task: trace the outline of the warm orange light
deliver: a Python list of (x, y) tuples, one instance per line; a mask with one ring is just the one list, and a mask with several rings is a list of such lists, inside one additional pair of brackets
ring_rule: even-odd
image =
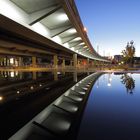
[(0, 101), (4, 100), (3, 99), (2, 95), (1, 97), (0, 95)]
[(84, 28), (84, 32), (87, 32), (87, 28), (85, 26)]

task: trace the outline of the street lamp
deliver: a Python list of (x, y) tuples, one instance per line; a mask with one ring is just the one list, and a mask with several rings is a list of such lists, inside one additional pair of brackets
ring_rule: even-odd
[(87, 28), (85, 26), (83, 30), (85, 30), (83, 31), (87, 33)]

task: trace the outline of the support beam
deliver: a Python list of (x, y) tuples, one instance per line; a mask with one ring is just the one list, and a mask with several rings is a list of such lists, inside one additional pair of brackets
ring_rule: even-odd
[(53, 73), (54, 77), (54, 81), (57, 81), (58, 79), (58, 77), (57, 70), (54, 70)]
[(52, 38), (63, 33), (72, 28), (72, 26), (63, 26), (65, 27), (61, 27), (56, 29), (51, 30), (51, 38)]
[(65, 59), (61, 60), (63, 61), (62, 64), (62, 68), (65, 69)]
[(71, 59), (70, 64), (71, 68), (72, 67), (73, 61)]
[(77, 69), (77, 54), (73, 54), (73, 61), (74, 63), (73, 62), (74, 69)]
[(77, 72), (76, 70), (73, 74), (73, 81), (76, 82), (78, 81), (77, 76)]
[(53, 62), (54, 68), (57, 68), (58, 66), (58, 57), (59, 56), (55, 55), (53, 57)]
[(32, 58), (32, 67), (36, 67), (36, 57), (34, 55)]
[(76, 35), (72, 35), (67, 37), (62, 38), (62, 43), (64, 44), (69, 42), (73, 40), (78, 37), (77, 34)]
[(35, 72), (32, 72), (32, 79), (35, 80), (37, 79), (37, 72), (33, 71)]
[(81, 40), (76, 42), (70, 43), (68, 44), (70, 44), (70, 48), (74, 47), (78, 45), (83, 41)]
[(84, 48), (80, 46), (81, 47), (76, 48), (75, 51), (78, 50), (79, 51), (83, 51), (84, 49)]
[(18, 66), (22, 66), (23, 65), (22, 62), (23, 64), (22, 60), (23, 62), (22, 57), (19, 57), (18, 60), (19, 61)]
[(78, 45), (73, 47), (76, 49), (83, 47), (83, 49), (85, 45)]
[(89, 64), (90, 60), (91, 59), (87, 58), (87, 66), (89, 69)]
[(40, 21), (46, 17), (52, 14), (58, 10), (61, 9), (61, 6), (54, 6), (47, 8), (33, 13), (31, 14), (30, 15), (30, 21), (29, 25), (32, 25)]

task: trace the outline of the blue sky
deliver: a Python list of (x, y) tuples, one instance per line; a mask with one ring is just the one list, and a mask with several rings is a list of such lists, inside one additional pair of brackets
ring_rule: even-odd
[(136, 56), (140, 56), (140, 0), (75, 0), (79, 13), (84, 25), (87, 29), (89, 38), (95, 49), (96, 51), (97, 49), (97, 45), (99, 45), (99, 52), (102, 56), (104, 54), (103, 52), (105, 51), (105, 55), (109, 55), (120, 54), (121, 52), (125, 47), (128, 41), (134, 40), (135, 44), (136, 52)]

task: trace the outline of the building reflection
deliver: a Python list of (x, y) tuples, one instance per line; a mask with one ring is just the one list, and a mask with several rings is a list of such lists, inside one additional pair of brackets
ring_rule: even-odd
[(112, 78), (111, 75), (113, 74), (109, 73), (108, 76), (108, 81), (107, 86), (110, 87), (111, 85)]
[(106, 73), (108, 74), (103, 74), (103, 75), (101, 80), (103, 81), (100, 81), (100, 77), (97, 81), (96, 84), (96, 88), (99, 88), (100, 84), (100, 82), (103, 83), (101, 82), (105, 82), (105, 84), (109, 87), (113, 86), (112, 85), (112, 73)]
[(96, 88), (99, 88), (99, 80), (98, 78)]
[(133, 94), (133, 91), (135, 87), (135, 81), (132, 77), (131, 74), (123, 74), (121, 77), (122, 82), (121, 80), (121, 82), (125, 85), (127, 92), (128, 93)]
[(78, 81), (77, 76), (77, 72), (76, 70), (73, 74), (73, 81), (76, 82)]
[(36, 71), (30, 72), (12, 71), (0, 71), (0, 105), (10, 101), (13, 100), (19, 100), (23, 97), (30, 95), (32, 95), (33, 92), (38, 93), (40, 92), (36, 92), (43, 89), (44, 91), (52, 89), (52, 85), (55, 84), (59, 83), (59, 81), (65, 81), (65, 78), (70, 79), (69, 83), (70, 82), (78, 82), (80, 77), (84, 77), (87, 75), (84, 73), (81, 74), (76, 72), (64, 72), (66, 73), (56, 71), (48, 72), (34, 72)]

